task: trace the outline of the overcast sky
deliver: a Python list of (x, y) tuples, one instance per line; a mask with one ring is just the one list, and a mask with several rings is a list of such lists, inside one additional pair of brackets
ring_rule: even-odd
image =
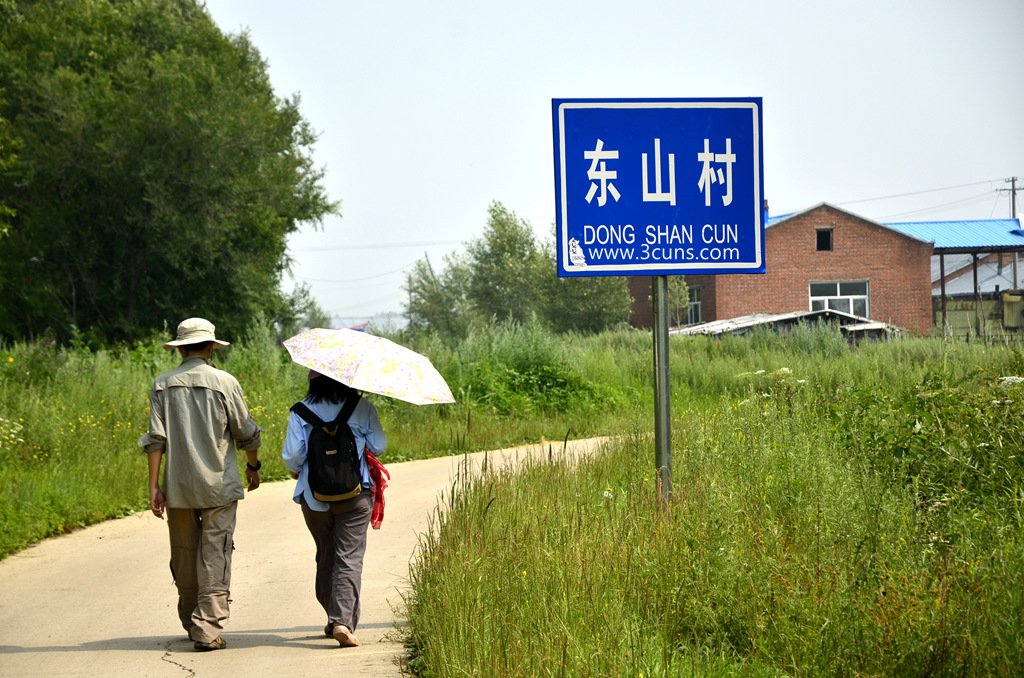
[(489, 204), (496, 200), (530, 223), (539, 237), (549, 238), (555, 212), (551, 106), (552, 98), (763, 97), (764, 187), (771, 214), (789, 212), (828, 202), (879, 222), (1010, 217), (1009, 177), (1024, 189), (1024, 3), (1020, 0), (861, 0), (851, 3), (774, 0), (739, 2), (521, 0), (511, 3), (460, 1), (207, 0), (207, 10), (225, 33), (247, 32), (269, 66), (272, 83), (280, 96), (301, 95), (300, 110), (320, 136), (314, 152), (330, 197), (341, 201), (342, 218), (331, 218), (319, 232), (308, 226), (289, 240), (296, 281), (308, 283), (320, 304), (341, 325), (357, 324), (377, 314), (403, 311), (405, 271), (426, 255), (435, 267), (483, 233)]

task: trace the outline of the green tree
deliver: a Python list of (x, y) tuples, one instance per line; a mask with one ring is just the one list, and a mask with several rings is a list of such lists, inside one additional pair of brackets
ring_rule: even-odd
[(681, 326), (687, 324), (687, 320), (689, 307), (689, 290), (684, 276), (680, 275), (668, 276), (668, 300), (670, 323), (671, 326)]
[[(4, 104), (3, 93), (0, 89), (0, 176), (10, 168), (16, 156), (17, 143), (11, 134), (9, 122), (3, 117)], [(0, 239), (5, 235), (9, 227), (10, 218), (15, 215), (15, 211), (7, 205), (0, 198)]]
[(531, 226), (496, 201), (489, 208), (489, 218), (482, 237), (469, 243), (466, 254), (469, 271), (467, 298), (474, 311), (480, 316), (523, 323), (537, 312), (540, 299), (540, 283), (546, 263), (543, 253), (538, 246)]
[(546, 264), (544, 268), (542, 299), (543, 318), (546, 324), (557, 332), (597, 333), (629, 320), (632, 301), (626, 278), (619, 276), (596, 276), (558, 277), (557, 270), (556, 236), (553, 230), (552, 235), (544, 250)]
[(554, 331), (598, 332), (628, 320), (632, 304), (625, 277), (586, 277), (558, 278), (557, 273), (553, 230), (551, 241), (539, 246), (529, 224), (495, 201), (490, 207), (488, 222), (481, 237), (469, 242), (465, 256), (446, 256), (444, 268), (437, 273), (425, 257), (407, 274), (405, 288), (410, 297), (406, 307), (410, 329), (427, 329), (449, 338), (463, 338), (473, 323), (493, 319), (525, 324), (535, 318)]
[(472, 318), (472, 314), (466, 294), (470, 273), (467, 262), (453, 253), (444, 257), (445, 266), (438, 275), (426, 256), (415, 264), (412, 271), (406, 274), (405, 289), (408, 295), (406, 310), (409, 328), (413, 330), (427, 329), (437, 332), (447, 338), (460, 338), (465, 336)]
[(51, 328), (66, 336), (73, 326), (108, 340), (129, 340), (196, 314), (210, 317), (227, 336), (239, 335), (258, 311), (277, 318), (290, 312), (279, 283), (287, 266), (286, 237), (305, 221), (317, 225), (338, 207), (327, 198), (310, 154), (315, 135), (299, 113), (298, 98), (279, 98), (272, 91), (265, 63), (246, 35), (224, 36), (197, 0), (21, 0), (14, 11), (0, 13), (0, 86), (7, 96), (7, 118), (22, 146), (16, 160), (0, 174), (0, 201), (15, 210), (8, 237), (0, 241), (0, 334), (28, 338)]
[[(689, 308), (689, 290), (684, 275), (668, 275), (667, 280), (667, 288), (668, 292), (667, 301), (669, 326), (676, 327), (687, 324)], [(653, 297), (649, 294), (647, 298), (648, 304), (653, 305)]]
[(307, 284), (301, 283), (285, 298), (285, 310), (275, 318), (275, 323), (278, 339), (286, 339), (305, 329), (317, 327), (322, 328), (328, 328), (332, 326), (332, 321), (330, 317), (317, 302)]

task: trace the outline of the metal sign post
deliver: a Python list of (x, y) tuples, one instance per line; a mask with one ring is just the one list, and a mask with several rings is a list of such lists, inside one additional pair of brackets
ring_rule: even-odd
[(559, 276), (653, 276), (656, 458), (660, 490), (667, 500), (671, 492), (671, 420), (669, 376), (667, 275), (765, 273), (761, 98), (717, 98), (713, 99), (552, 99), (555, 171), (557, 262)]
[(668, 330), (668, 285), (666, 276), (654, 276), (652, 282), (653, 326), (655, 393), (655, 461), (659, 488), (662, 498), (667, 502), (671, 497), (672, 486), (671, 457), (671, 413), (670, 400)]

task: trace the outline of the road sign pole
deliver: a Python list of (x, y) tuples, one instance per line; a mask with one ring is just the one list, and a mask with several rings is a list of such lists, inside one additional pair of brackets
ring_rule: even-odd
[(671, 424), (668, 331), (668, 289), (667, 276), (652, 276), (653, 335), (655, 386), (655, 463), (661, 494), (666, 503), (670, 498), (672, 488), (671, 471)]

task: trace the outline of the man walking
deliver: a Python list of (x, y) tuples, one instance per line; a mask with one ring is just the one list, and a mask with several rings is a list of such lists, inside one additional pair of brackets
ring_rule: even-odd
[[(178, 616), (197, 651), (216, 650), (227, 646), (220, 635), (229, 616), (228, 601), (237, 501), (244, 497), (233, 446), (246, 451), (246, 480), (250, 492), (260, 485), (258, 452), (262, 430), (252, 418), (238, 382), (233, 376), (211, 365), (212, 350), (229, 345), (215, 338), (215, 325), (201, 318), (190, 318), (179, 323), (176, 339), (163, 345), (166, 350), (177, 349), (183, 358), (180, 366), (156, 378), (151, 390), (149, 431), (139, 439), (139, 444), (148, 455), (150, 503), (153, 514), (162, 519), (166, 513), (170, 536), (172, 575), (178, 591)], [(161, 461), (166, 454), (162, 489), (159, 481)]]

